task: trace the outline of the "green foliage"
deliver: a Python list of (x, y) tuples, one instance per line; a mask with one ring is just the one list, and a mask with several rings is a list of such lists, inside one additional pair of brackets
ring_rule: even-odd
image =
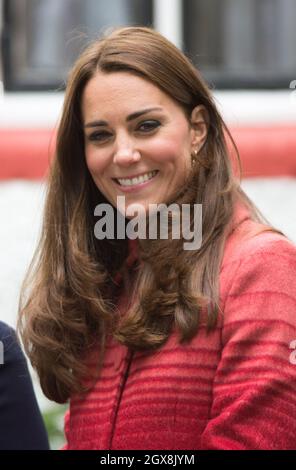
[(53, 451), (61, 448), (65, 444), (65, 439), (64, 435), (63, 428), (64, 415), (69, 405), (55, 405), (44, 411), (43, 412), (43, 417), (49, 439), (50, 447)]

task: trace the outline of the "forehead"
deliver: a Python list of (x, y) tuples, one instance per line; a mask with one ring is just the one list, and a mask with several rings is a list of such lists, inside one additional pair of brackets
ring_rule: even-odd
[(149, 81), (143, 78), (128, 72), (114, 72), (110, 73), (98, 72), (88, 81), (84, 89), (82, 97), (82, 106), (83, 114), (93, 114), (98, 108), (98, 104), (101, 112), (118, 112), (122, 110), (127, 112), (136, 111), (141, 108), (143, 109), (152, 105), (164, 106), (169, 109), (171, 109), (177, 106), (170, 96), (165, 93), (158, 87)]

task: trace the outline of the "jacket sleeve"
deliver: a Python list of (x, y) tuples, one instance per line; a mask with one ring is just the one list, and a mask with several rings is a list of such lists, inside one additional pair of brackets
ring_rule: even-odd
[(25, 357), (19, 345), (13, 329), (0, 321), (0, 333), (1, 349), (3, 353), (0, 366), (0, 450), (45, 450), (49, 449), (48, 439), (35, 396)]
[(202, 449), (242, 450), (257, 449), (277, 450), (295, 449), (296, 423), (296, 360), (295, 356), (296, 338), (296, 248), (287, 240), (283, 239), (274, 243), (269, 243), (262, 249), (254, 250), (245, 258), (237, 263), (234, 277), (224, 307), (224, 323), (222, 331), (222, 353), (213, 384), (213, 398), (210, 418), (202, 436)]

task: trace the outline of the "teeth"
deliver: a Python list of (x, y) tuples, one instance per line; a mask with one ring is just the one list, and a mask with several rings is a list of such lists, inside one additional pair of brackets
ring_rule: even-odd
[(118, 182), (123, 186), (130, 186), (143, 183), (151, 179), (156, 175), (157, 171), (154, 171), (140, 176), (136, 178), (128, 179), (117, 179)]

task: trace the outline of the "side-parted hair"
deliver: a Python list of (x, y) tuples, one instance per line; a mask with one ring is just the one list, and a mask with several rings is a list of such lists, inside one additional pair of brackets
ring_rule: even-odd
[[(200, 74), (187, 57), (164, 37), (152, 29), (143, 27), (125, 27), (115, 30), (90, 44), (77, 60), (69, 77), (57, 139), (56, 154), (50, 170), (41, 237), (21, 290), (19, 313), (19, 328), (27, 354), (38, 373), (43, 391), (47, 397), (58, 402), (65, 402), (72, 394), (83, 391), (82, 381), (89, 374), (85, 360), (94, 349), (98, 351), (98, 365), (102, 364), (107, 334), (111, 333), (120, 342), (135, 350), (156, 350), (166, 342), (173, 328), (179, 333), (180, 343), (188, 342), (197, 334), (202, 311), (206, 308), (207, 326), (209, 330), (215, 327), (219, 310), (219, 272), (225, 240), (230, 231), (235, 202), (238, 198), (248, 206), (255, 221), (265, 221), (240, 187), (238, 179), (234, 175), (225, 139), (225, 133), (236, 149), (230, 134), (217, 109), (210, 91)], [(158, 87), (182, 107), (188, 118), (196, 105), (204, 105), (208, 114), (208, 131), (206, 141), (199, 153), (189, 179), (170, 202), (203, 205), (202, 245), (199, 250), (183, 251), (183, 240), (159, 240), (139, 241), (139, 252), (141, 267), (132, 283), (128, 278), (128, 271), (124, 270), (124, 286), (133, 289), (130, 308), (119, 321), (116, 308), (118, 289), (113, 281), (115, 274), (123, 268), (128, 251), (128, 240), (97, 240), (94, 235), (94, 208), (98, 203), (107, 202), (94, 183), (86, 165), (81, 107), (82, 94), (87, 83), (99, 71), (106, 73), (127, 72), (142, 77)]]

